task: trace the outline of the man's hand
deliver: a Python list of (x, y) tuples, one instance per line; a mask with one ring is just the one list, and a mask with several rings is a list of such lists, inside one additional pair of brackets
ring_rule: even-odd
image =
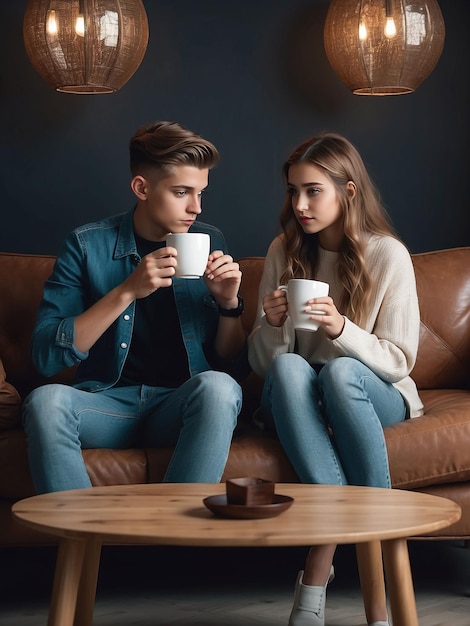
[(212, 252), (209, 256), (204, 278), (206, 284), (219, 305), (224, 308), (230, 309), (238, 306), (238, 293), (241, 282), (242, 273), (237, 262), (234, 262), (233, 258), (219, 250)]
[(132, 300), (146, 297), (161, 287), (169, 287), (172, 283), (172, 278), (175, 274), (176, 260), (176, 250), (172, 247), (165, 247), (150, 253), (143, 257), (140, 263), (134, 271), (126, 280), (122, 285), (123, 289), (132, 295)]

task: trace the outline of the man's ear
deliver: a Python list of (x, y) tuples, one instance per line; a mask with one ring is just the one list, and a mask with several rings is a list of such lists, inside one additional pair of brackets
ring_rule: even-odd
[(349, 198), (352, 199), (355, 197), (357, 190), (355, 183), (352, 181), (348, 181), (346, 187)]
[(132, 178), (130, 185), (131, 189), (139, 200), (147, 200), (147, 182), (145, 178), (141, 175), (137, 175)]

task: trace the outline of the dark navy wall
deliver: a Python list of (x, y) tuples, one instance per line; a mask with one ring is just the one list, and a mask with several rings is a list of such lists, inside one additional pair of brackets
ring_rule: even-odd
[(468, 161), (470, 97), (468, 72), (470, 3), (459, 0), (440, 0), (446, 26), (445, 49), (435, 70), (414, 94), (389, 97), (363, 97), (351, 95), (333, 73), (324, 54), (322, 32), (328, 1), (316, 0), (144, 0), (150, 26), (150, 41), (144, 61), (130, 81), (116, 94), (79, 96), (54, 92), (33, 70), (22, 45), (22, 20), (26, 0), (3, 0), (0, 4), (1, 40), (0, 105), (1, 125), (0, 212), (0, 251), (54, 254), (70, 229), (82, 223), (131, 208), (133, 199), (129, 190), (128, 141), (137, 126), (158, 119), (176, 120), (214, 141), (223, 157), (211, 174), (202, 218), (222, 228), (234, 256), (262, 255), (278, 229), (277, 220), (284, 193), (279, 170), (294, 145), (322, 129), (343, 133), (358, 146), (381, 193), (397, 230), (412, 252), (470, 244), (470, 219)]

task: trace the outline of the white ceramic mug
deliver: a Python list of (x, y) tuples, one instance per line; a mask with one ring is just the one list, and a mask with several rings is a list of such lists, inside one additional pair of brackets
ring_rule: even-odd
[(210, 251), (210, 238), (209, 234), (203, 233), (172, 233), (166, 236), (166, 242), (167, 246), (174, 247), (177, 251), (176, 277), (194, 279), (202, 276), (206, 268)]
[(327, 296), (329, 292), (329, 284), (321, 281), (305, 279), (290, 279), (287, 285), (281, 285), (277, 288), (286, 292), (288, 304), (288, 313), (295, 329), (311, 331), (315, 331), (319, 328), (319, 323), (308, 318), (313, 315), (323, 315), (324, 313), (320, 311), (314, 311), (304, 312), (307, 305), (307, 301), (313, 298)]

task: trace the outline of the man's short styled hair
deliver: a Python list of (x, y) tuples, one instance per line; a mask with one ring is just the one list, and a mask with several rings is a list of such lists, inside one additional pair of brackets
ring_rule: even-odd
[(158, 121), (138, 128), (131, 140), (129, 145), (130, 157), (130, 167), (132, 176), (144, 175), (151, 171), (158, 173), (164, 176), (170, 174), (174, 167), (180, 165), (192, 166), (201, 169), (211, 169), (219, 159), (219, 153), (213, 144), (199, 135), (187, 129), (178, 123), (169, 121)]

